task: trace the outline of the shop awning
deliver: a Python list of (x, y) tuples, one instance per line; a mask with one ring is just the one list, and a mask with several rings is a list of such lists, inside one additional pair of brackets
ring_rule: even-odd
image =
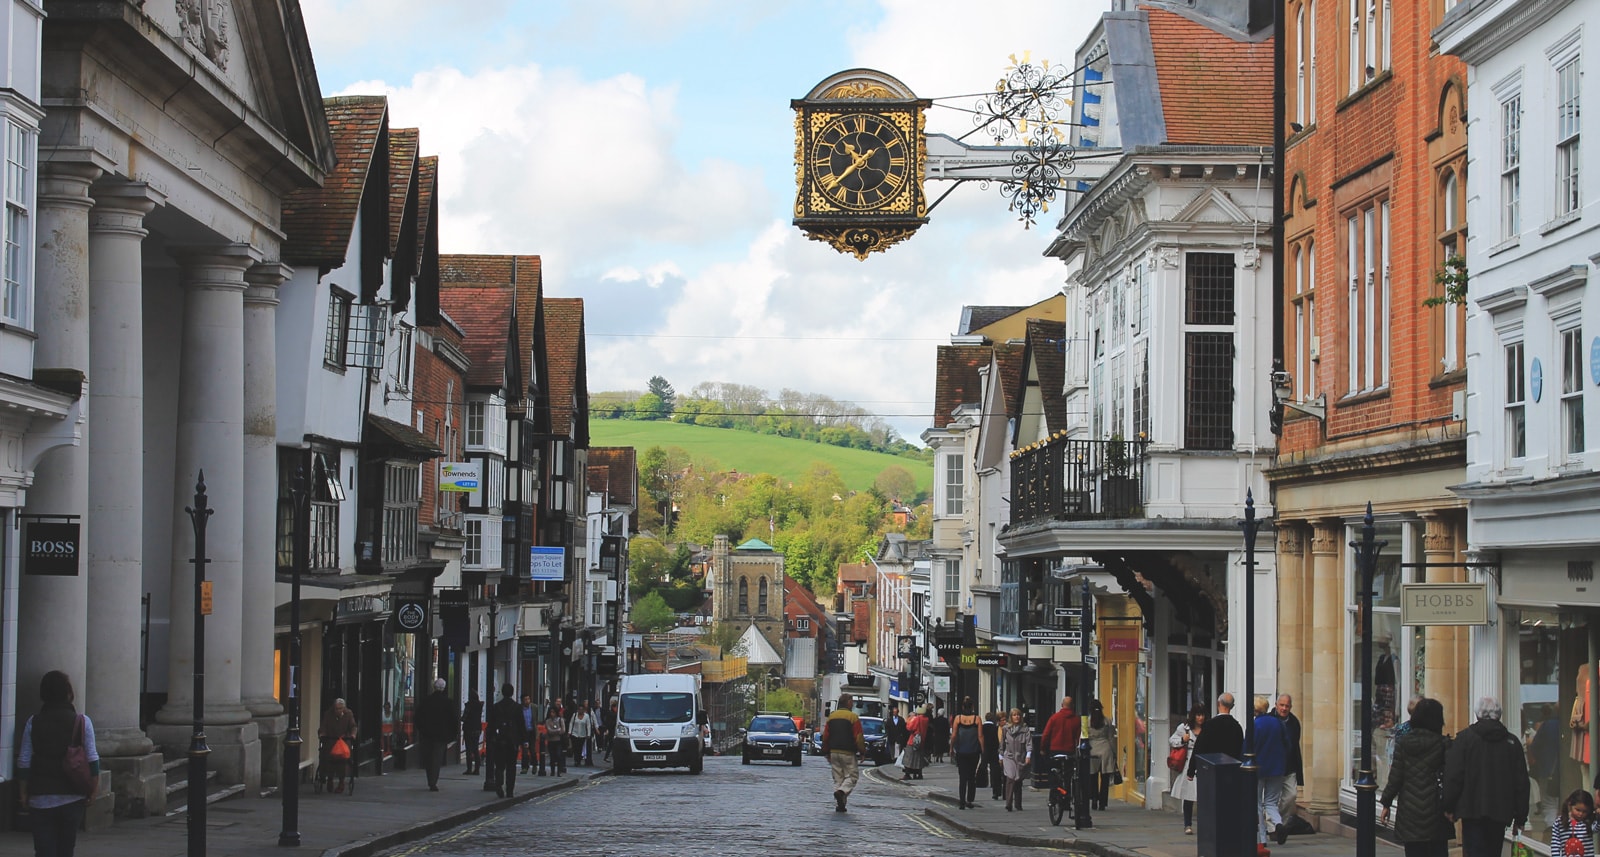
[(363, 438), (363, 446), (371, 450), (378, 458), (400, 458), (422, 461), (443, 456), (443, 450), (424, 435), (407, 425), (380, 416), (369, 414), (366, 418), (366, 432)]

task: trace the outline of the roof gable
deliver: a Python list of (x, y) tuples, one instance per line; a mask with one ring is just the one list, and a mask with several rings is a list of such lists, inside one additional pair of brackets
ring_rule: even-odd
[[(518, 306), (518, 340), (521, 344), (521, 376), (531, 388), (537, 377), (532, 356), (544, 336), (537, 328), (540, 317), (538, 310), (542, 291), (541, 262), (538, 255), (445, 255), (439, 257), (441, 306), (467, 330), (467, 342), (474, 365), (468, 376), (469, 386), (500, 386), (505, 380), (507, 337), (515, 284), (515, 301)], [(481, 313), (462, 312), (462, 302), (469, 300), (492, 299), (502, 309), (493, 320), (493, 327), (482, 327)], [(456, 290), (469, 290), (464, 294)]]
[(508, 289), (497, 287), (458, 286), (440, 290), (441, 310), (457, 323), (465, 334), (462, 349), (470, 362), (465, 381), (470, 388), (500, 388), (504, 382), (505, 332), (509, 323), (511, 303), (511, 295)]
[(544, 300), (545, 360), (548, 379), (551, 426), (553, 431), (564, 435), (569, 429), (581, 448), (588, 443), (588, 413), (585, 362), (584, 306), (582, 298), (548, 298)]
[[(285, 263), (315, 265), (323, 272), (344, 266), (358, 212), (368, 192), (381, 191), (383, 203), (380, 210), (369, 210), (366, 215), (377, 222), (363, 224), (383, 241), (375, 249), (381, 256), (387, 254), (388, 218), (388, 104), (385, 96), (348, 96), (325, 99), (324, 105), (337, 161), (320, 188), (299, 189), (286, 196), (283, 205), (283, 226), (286, 236), (281, 249)], [(365, 293), (368, 274), (363, 271), (363, 289)]]
[[(597, 467), (605, 474), (604, 488), (609, 492), (612, 505), (633, 507), (637, 499), (637, 453), (634, 447), (594, 447), (589, 450), (588, 464), (592, 473)], [(596, 486), (591, 477), (591, 490)]]
[(437, 216), (437, 179), (438, 156), (419, 157), (417, 168), (417, 197), (416, 244), (418, 251), (416, 294), (416, 314), (425, 323), (436, 321), (439, 314), (439, 287), (440, 283)]
[[(1243, 145), (1270, 145), (1272, 140), (1273, 40), (1240, 41), (1177, 13), (1160, 9), (1145, 10), (1166, 130), (1166, 144)], [(1227, 122), (1217, 122), (1216, 116), (1229, 116)]]
[(960, 406), (979, 403), (981, 388), (980, 369), (988, 363), (991, 352), (989, 346), (972, 345), (968, 346), (940, 346), (937, 351), (934, 411), (932, 422), (934, 428), (943, 428), (953, 421), (953, 414)]
[[(1065, 377), (1065, 323), (1042, 320), (1029, 320), (1024, 370), (1021, 374), (1024, 385), (1030, 375), (1037, 377), (1047, 433), (1052, 434), (1067, 428), (1064, 385)], [(1018, 404), (1024, 400), (1019, 386)], [(1027, 371), (1028, 366), (1032, 367), (1032, 372)]]

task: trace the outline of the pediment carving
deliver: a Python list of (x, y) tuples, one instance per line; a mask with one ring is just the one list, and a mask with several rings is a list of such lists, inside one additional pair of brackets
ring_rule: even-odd
[(182, 36), (220, 70), (226, 70), (229, 57), (229, 28), (227, 19), (228, 5), (226, 0), (175, 0)]

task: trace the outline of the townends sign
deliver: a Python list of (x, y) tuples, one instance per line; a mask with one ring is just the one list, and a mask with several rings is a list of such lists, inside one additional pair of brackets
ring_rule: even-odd
[(1403, 584), (1401, 588), (1401, 620), (1403, 626), (1439, 626), (1488, 625), (1488, 583), (1422, 583), (1418, 584)]

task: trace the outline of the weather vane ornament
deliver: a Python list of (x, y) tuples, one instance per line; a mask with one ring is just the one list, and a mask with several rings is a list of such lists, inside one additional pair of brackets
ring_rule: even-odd
[(1072, 100), (1063, 96), (1072, 86), (1071, 70), (1060, 66), (1052, 67), (1049, 61), (1032, 62), (1030, 53), (1025, 51), (1020, 62), (1014, 53), (1004, 75), (995, 84), (994, 91), (980, 98), (973, 107), (974, 123), (999, 146), (1020, 146), (1013, 154), (1010, 179), (984, 179), (979, 186), (985, 188), (994, 180), (1008, 200), (1008, 209), (1017, 213), (1026, 228), (1032, 228), (1038, 215), (1047, 211), (1066, 174), (1073, 172), (1075, 152), (1062, 128), (1070, 126)]

